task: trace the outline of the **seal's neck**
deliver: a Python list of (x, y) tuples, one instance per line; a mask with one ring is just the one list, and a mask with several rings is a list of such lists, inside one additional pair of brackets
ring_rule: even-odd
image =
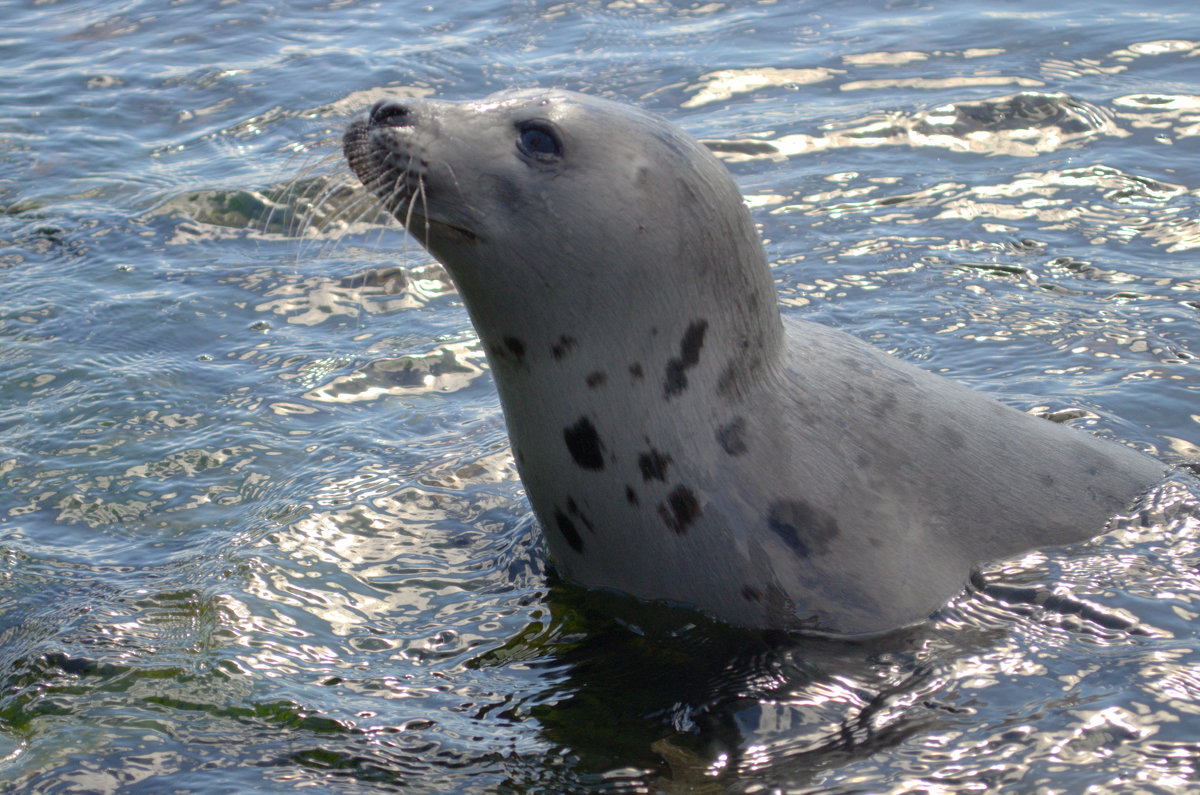
[[(728, 401), (751, 390), (783, 357), (784, 336), (775, 287), (760, 244), (752, 229), (740, 242), (697, 252), (686, 261), (657, 261), (630, 271), (637, 277), (618, 281), (603, 262), (575, 267), (566, 275), (560, 265), (527, 259), (525, 265), (539, 276), (502, 284), (489, 275), (487, 286), (473, 283), (472, 274), (454, 274), (491, 363), (505, 404), (532, 399), (544, 404), (571, 400), (574, 388), (589, 394), (620, 388), (658, 389), (662, 401), (680, 401), (699, 382)], [(500, 261), (479, 265), (480, 269), (506, 266)], [(564, 391), (563, 379), (579, 383)]]
[[(602, 263), (573, 260), (570, 274), (528, 258), (522, 264), (540, 275), (503, 284), (489, 274), (487, 289), (472, 282), (472, 274), (454, 273), (490, 361), (517, 457), (561, 448), (572, 427), (597, 427), (611, 454), (618, 427), (635, 439), (672, 439), (677, 450), (699, 433), (697, 422), (710, 421), (714, 407), (731, 410), (758, 390), (783, 361), (784, 334), (772, 275), (761, 246), (747, 218), (746, 230), (725, 230), (722, 246), (694, 247), (688, 257), (644, 262), (628, 270), (639, 278), (620, 281)], [(589, 466), (566, 457), (552, 466)], [(527, 481), (532, 495), (538, 485)], [(506, 266), (503, 257), (493, 267)]]

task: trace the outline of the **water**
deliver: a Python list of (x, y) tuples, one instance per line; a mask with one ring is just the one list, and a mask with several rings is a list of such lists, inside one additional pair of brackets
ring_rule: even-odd
[[(309, 785), (336, 792), (790, 791), (795, 792), (1180, 791), (1200, 780), (1199, 489), (1187, 469), (1200, 466), (1200, 278), (1195, 263), (1200, 244), (1200, 16), (1193, 3), (863, 2), (490, 2), (473, 4), (128, 2), (4, 2), (0, 53), (0, 335), (0, 777), (13, 792), (282, 792)], [(752, 637), (687, 616), (646, 609), (614, 622), (598, 598), (553, 579), (513, 466), (486, 364), (453, 289), (426, 254), (381, 220), (347, 224), (357, 193), (313, 210), (309, 196), (349, 178), (336, 144), (347, 119), (376, 99), (400, 91), (464, 98), (529, 84), (565, 87), (635, 102), (674, 119), (723, 154), (762, 227), (787, 312), (835, 325), (1006, 400), (1136, 446), (1181, 469), (1100, 540), (990, 565), (941, 613), (915, 629), (865, 643)]]

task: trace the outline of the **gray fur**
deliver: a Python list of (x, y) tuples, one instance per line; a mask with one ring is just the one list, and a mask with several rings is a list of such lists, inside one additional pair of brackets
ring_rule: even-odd
[[(974, 564), (1028, 549), (1086, 539), (1163, 475), (1165, 466), (1130, 449), (1009, 408), (977, 392), (894, 359), (844, 333), (809, 322), (783, 323), (763, 249), (738, 189), (722, 164), (698, 142), (664, 120), (627, 106), (563, 92), (501, 94), (473, 104), (408, 99), (352, 126), (345, 136), (346, 156), (356, 172), (452, 274), (490, 358), (521, 475), (561, 574), (580, 583), (688, 605), (738, 625), (851, 633), (882, 631), (922, 619), (959, 591)], [(562, 152), (545, 156), (521, 150), (517, 139), (530, 123), (557, 134)]]

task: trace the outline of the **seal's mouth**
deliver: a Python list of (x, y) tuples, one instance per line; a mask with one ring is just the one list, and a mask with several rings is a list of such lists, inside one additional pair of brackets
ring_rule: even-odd
[(468, 229), (452, 224), (434, 219), (419, 213), (412, 212), (405, 223), (405, 228), (412, 234), (422, 240), (426, 237), (451, 240), (460, 242), (473, 243), (479, 241), (479, 236)]

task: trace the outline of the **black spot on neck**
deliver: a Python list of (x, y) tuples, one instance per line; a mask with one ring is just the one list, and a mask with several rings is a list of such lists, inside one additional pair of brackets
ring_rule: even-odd
[(687, 386), (686, 371), (698, 364), (700, 351), (702, 347), (707, 326), (707, 320), (698, 320), (691, 323), (685, 332), (680, 342), (680, 355), (668, 361), (664, 379), (664, 391), (667, 398), (682, 392)]
[(607, 380), (607, 374), (602, 371), (596, 371), (591, 373), (586, 377), (585, 381), (588, 387), (594, 389), (604, 384)]
[(557, 506), (555, 509), (555, 520), (559, 531), (572, 549), (578, 553), (582, 554), (584, 547), (583, 540), (571, 520)]
[(604, 467), (603, 450), (603, 445), (594, 426), (588, 417), (583, 416), (576, 423), (563, 429), (564, 441), (574, 461), (582, 468), (601, 471)]
[(723, 450), (730, 456), (741, 455), (747, 451), (745, 439), (745, 418), (738, 416), (725, 425), (717, 429), (716, 437)]
[(662, 453), (652, 448), (649, 452), (640, 454), (638, 458), (638, 465), (644, 481), (656, 480), (665, 482), (667, 469), (672, 460), (670, 456)]
[(635, 506), (639, 504), (639, 499), (634, 489), (629, 484), (626, 487), (625, 495), (628, 503)]
[(635, 380), (641, 380), (644, 376), (644, 372), (641, 363), (633, 363), (628, 368), (631, 375)]
[(707, 325), (706, 319), (691, 323), (681, 341), (681, 350), (680, 357), (685, 367), (695, 366), (699, 360), (699, 354), (702, 347)]
[(813, 554), (822, 554), (828, 550), (829, 542), (839, 534), (840, 529), (834, 516), (801, 500), (779, 500), (770, 505), (767, 520), (768, 528), (775, 533), (800, 557), (808, 557)]
[(668, 494), (666, 503), (658, 505), (658, 513), (665, 524), (676, 533), (682, 535), (686, 533), (688, 528), (702, 513), (700, 505), (693, 492), (685, 486), (680, 485)]
[(557, 341), (551, 345), (551, 354), (555, 360), (561, 360), (572, 350), (577, 346), (577, 340), (569, 335), (561, 335)]
[(503, 339), (504, 346), (513, 356), (517, 363), (523, 363), (526, 348), (523, 342), (519, 339), (515, 337), (510, 336)]

